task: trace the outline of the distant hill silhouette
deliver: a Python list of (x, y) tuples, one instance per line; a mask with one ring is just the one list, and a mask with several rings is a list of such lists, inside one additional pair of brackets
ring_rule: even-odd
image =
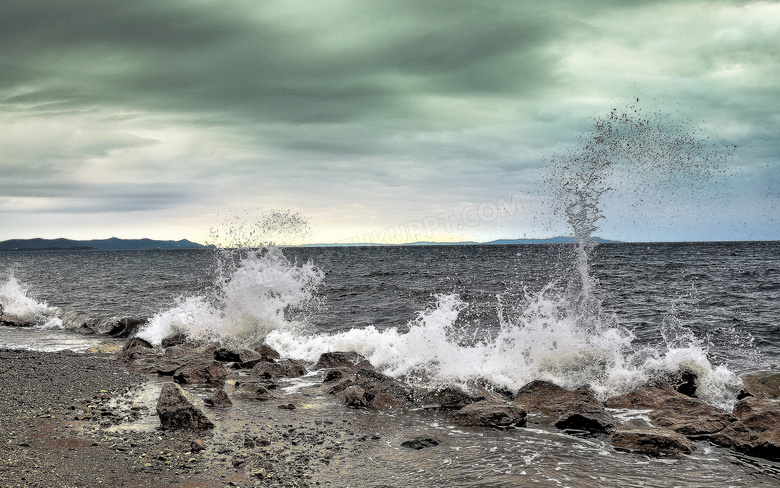
[(204, 248), (204, 246), (185, 239), (176, 241), (154, 240), (146, 238), (140, 239), (121, 239), (113, 237), (109, 239), (95, 240), (74, 240), (61, 238), (57, 239), (13, 239), (0, 242), (0, 251), (25, 250), (103, 250), (107, 251), (122, 250), (145, 250), (168, 249), (197, 249)]

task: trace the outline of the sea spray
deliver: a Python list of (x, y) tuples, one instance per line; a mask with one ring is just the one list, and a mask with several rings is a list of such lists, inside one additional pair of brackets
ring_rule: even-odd
[(62, 325), (62, 320), (57, 317), (58, 310), (54, 307), (50, 307), (47, 303), (38, 301), (30, 296), (30, 291), (27, 286), (19, 281), (11, 270), (5, 283), (0, 288), (0, 312), (17, 317), (34, 325), (44, 328), (60, 328)]
[(175, 307), (156, 313), (137, 335), (157, 345), (166, 337), (181, 333), (192, 339), (219, 340), (226, 344), (247, 345), (261, 340), (270, 332), (276, 330), (299, 330), (304, 326), (305, 314), (306, 307), (315, 305), (319, 302), (315, 292), (322, 280), (323, 273), (311, 262), (300, 264), (288, 260), (276, 243), (300, 238), (308, 233), (308, 221), (298, 213), (286, 210), (265, 212), (254, 222), (233, 221), (211, 231), (211, 243), (214, 253), (215, 283), (208, 293), (194, 296), (180, 297)]
[(303, 306), (314, 299), (314, 292), (322, 278), (322, 273), (311, 263), (298, 265), (289, 261), (279, 248), (268, 247), (255, 250), (231, 250), (229, 259), (224, 253), (218, 262), (231, 262), (230, 272), (221, 271), (216, 285), (211, 294), (182, 297), (177, 305), (154, 315), (138, 335), (154, 344), (159, 344), (164, 338), (181, 332), (192, 339), (211, 339), (230, 344), (245, 345), (261, 340), (272, 330), (294, 330), (303, 324), (289, 318), (290, 309)]

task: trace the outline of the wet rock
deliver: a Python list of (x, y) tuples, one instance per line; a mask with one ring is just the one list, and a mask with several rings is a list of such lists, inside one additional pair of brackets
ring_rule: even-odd
[(112, 324), (110, 329), (105, 332), (105, 334), (111, 337), (126, 338), (133, 336), (139, 331), (140, 327), (146, 323), (145, 319), (129, 317), (124, 317)]
[(129, 340), (124, 346), (118, 354), (117, 359), (126, 363), (131, 363), (143, 358), (148, 358), (157, 354), (150, 342), (136, 337)]
[(695, 372), (687, 369), (683, 369), (675, 374), (670, 382), (672, 386), (677, 392), (690, 397), (696, 398), (696, 392), (697, 388), (698, 376)]
[(593, 432), (611, 432), (619, 423), (612, 415), (608, 413), (589, 388), (583, 387), (573, 390), (568, 390), (546, 381), (536, 380), (521, 388), (515, 396), (515, 401), (524, 407), (527, 411), (541, 413), (551, 418), (555, 426), (560, 429), (587, 430)]
[(210, 398), (204, 400), (204, 403), (212, 407), (228, 407), (232, 405), (232, 402), (226, 392), (221, 389), (217, 389), (214, 393)]
[(748, 453), (756, 447), (759, 443), (759, 434), (752, 430), (742, 422), (738, 421), (729, 424), (722, 430), (707, 436), (707, 440), (716, 445), (739, 452)]
[(440, 441), (430, 438), (418, 438), (405, 441), (401, 443), (401, 447), (419, 450), (430, 447), (438, 446)]
[(721, 431), (737, 419), (733, 415), (711, 406), (697, 399), (691, 398), (676, 392), (674, 396), (667, 397), (663, 403), (652, 411), (649, 415), (653, 425), (666, 428), (692, 438), (705, 438), (710, 435)]
[(344, 404), (351, 408), (369, 408), (374, 400), (375, 396), (371, 393), (366, 392), (362, 387), (352, 385), (344, 390)]
[(662, 456), (673, 455), (681, 453), (689, 454), (696, 448), (685, 436), (667, 429), (649, 428), (640, 429), (636, 428), (619, 428), (609, 436), (609, 441), (615, 448), (641, 454), (653, 456)]
[(280, 359), (281, 355), (275, 349), (270, 346), (266, 344), (261, 344), (254, 347), (254, 350), (259, 353), (262, 357), (266, 358), (275, 359)]
[(211, 361), (197, 361), (186, 365), (176, 370), (173, 376), (173, 380), (178, 383), (187, 384), (221, 385), (227, 376), (227, 371), (221, 363), (213, 360)]
[(166, 349), (172, 347), (184, 344), (187, 340), (186, 334), (180, 332), (173, 335), (169, 336), (165, 338), (161, 341), (161, 346)]
[[(373, 369), (361, 369), (356, 372), (352, 378), (343, 381), (331, 388), (330, 393), (343, 395), (343, 402), (357, 408), (367, 408), (377, 410), (386, 410), (406, 408), (412, 403), (413, 391), (408, 387), (400, 382)], [(361, 390), (353, 389), (347, 397), (347, 391), (353, 387), (359, 387)]]
[(237, 383), (233, 394), (233, 398), (266, 401), (273, 398), (271, 391), (264, 385), (258, 382), (243, 382), (241, 383)]
[(766, 372), (760, 372), (743, 375), (741, 378), (743, 380), (744, 386), (742, 397), (752, 396), (759, 398), (780, 399), (780, 373)]
[(606, 401), (606, 406), (610, 408), (645, 409), (655, 409), (660, 407), (669, 399), (675, 397), (678, 393), (672, 386), (667, 383), (656, 383), (641, 386), (627, 394), (611, 398)]
[(447, 410), (454, 410), (461, 409), (475, 402), (485, 400), (485, 395), (471, 395), (457, 387), (446, 387), (441, 389), (416, 393), (416, 402), (424, 408), (433, 408)]
[(314, 369), (339, 368), (347, 368), (354, 371), (361, 369), (374, 369), (370, 362), (363, 356), (355, 352), (349, 351), (347, 352), (333, 352), (323, 353), (320, 357)]
[(249, 361), (262, 359), (262, 355), (258, 352), (247, 348), (228, 348), (222, 347), (214, 351), (214, 359), (218, 361), (244, 363)]
[(455, 424), (463, 426), (484, 426), (496, 428), (506, 428), (514, 426), (520, 427), (525, 426), (527, 414), (525, 410), (515, 405), (511, 405), (491, 403), (477, 402), (468, 405), (455, 412), (451, 415), (451, 419)]
[(262, 361), (256, 364), (252, 370), (252, 374), (267, 378), (288, 377), (297, 377), (304, 376), (307, 372), (306, 368), (301, 362), (290, 359), (287, 359), (276, 362), (272, 362)]
[(173, 383), (166, 383), (162, 389), (158, 400), (156, 409), (162, 426), (167, 429), (190, 429), (194, 430), (209, 429), (215, 426), (199, 408), (195, 406), (190, 396), (177, 385)]
[(336, 369), (332, 369), (326, 372), (323, 383), (331, 383), (340, 381), (344, 379), (348, 375), (352, 374), (352, 371), (346, 368), (340, 368)]
[(747, 397), (736, 404), (733, 410), (734, 415), (750, 428), (758, 432), (780, 429), (780, 401), (766, 398)]
[(190, 450), (193, 452), (197, 452), (204, 451), (206, 448), (204, 441), (196, 439), (196, 440), (191, 441), (190, 446)]
[(780, 400), (765, 398), (749, 397), (740, 401), (734, 408), (733, 412), (758, 438), (749, 437), (750, 446), (743, 452), (760, 457), (775, 460), (780, 459)]
[(0, 315), (0, 326), (17, 327), (22, 327), (26, 328), (35, 326), (33, 322), (22, 318), (10, 315)]

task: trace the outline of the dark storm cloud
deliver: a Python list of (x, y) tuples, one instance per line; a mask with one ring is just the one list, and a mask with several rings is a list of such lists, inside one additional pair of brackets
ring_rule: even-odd
[(513, 93), (537, 90), (548, 80), (550, 63), (540, 48), (543, 40), (556, 34), (551, 21), (525, 15), (511, 3), (497, 3), (493, 6), (464, 3), (458, 7), (448, 2), (369, 2), (309, 4), (264, 3), (265, 9), (255, 2), (232, 2), (229, 7), (214, 3), (58, 1), (45, 3), (17, 2), (3, 4), (0, 25), (0, 42), (5, 47), (0, 55), (0, 87), (27, 86), (32, 91), (5, 103), (130, 104), (148, 109), (223, 114), (223, 123), (238, 113), (252, 120), (296, 121), (339, 121), (413, 114), (417, 110), (402, 98), (409, 94), (431, 92), (445, 95)]
[(21, 201), (26, 211), (61, 204), (68, 209), (187, 209), (198, 197), (205, 206), (221, 198), (263, 205), (302, 205), (301, 211), (362, 203), (351, 219), (419, 218), (414, 212), (433, 212), (518, 191), (531, 191), (548, 155), (573, 142), (580, 131), (618, 100), (639, 96), (672, 114), (682, 105), (685, 116), (712, 129), (713, 135), (752, 149), (736, 156), (739, 168), (760, 181), (770, 181), (780, 146), (777, 138), (780, 70), (778, 14), (771, 3), (742, 2), (616, 1), (607, 2), (441, 1), (152, 1), (3, 1), (0, 10), (0, 161), (7, 190), (0, 191), (0, 203), (6, 210)]

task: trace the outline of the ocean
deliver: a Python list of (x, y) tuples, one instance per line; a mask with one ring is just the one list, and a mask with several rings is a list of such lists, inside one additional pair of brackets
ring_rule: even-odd
[[(210, 338), (246, 342), (267, 338), (292, 357), (314, 361), (319, 353), (335, 348), (355, 349), (402, 376), (436, 357), (404, 358), (405, 336), (427, 335), (435, 349), (471, 357), (470, 371), (438, 371), (439, 375), (453, 380), (496, 374), (495, 382), (513, 388), (544, 376), (566, 383), (566, 378), (555, 378), (555, 365), (545, 370), (532, 361), (534, 344), (548, 355), (581, 354), (585, 343), (628, 356), (652, 352), (659, 357), (676, 350), (680, 361), (702, 361), (699, 367), (716, 368), (722, 366), (735, 373), (779, 368), (780, 359), (780, 242), (726, 242), (722, 243), (655, 243), (603, 244), (595, 247), (589, 262), (600, 308), (599, 317), (577, 332), (567, 320), (565, 288), (570, 280), (576, 245), (558, 244), (516, 245), (325, 247), (298, 247), (258, 253), (205, 250), (149, 251), (49, 251), (0, 253), (0, 303), (6, 313), (34, 321), (37, 327), (24, 336), (14, 336), (5, 327), (0, 334), (0, 346), (56, 349), (57, 345), (36, 346), (36, 335), (58, 330), (71, 339), (68, 348), (83, 350), (97, 338), (78, 333), (85, 323), (93, 330), (108, 330), (118, 319), (128, 317), (152, 323), (145, 334), (158, 342), (167, 331), (180, 330)], [(516, 343), (499, 359), (508, 363), (504, 368), (487, 357), (501, 341)], [(580, 342), (554, 347), (547, 340), (578, 336)], [(534, 373), (508, 367), (522, 359)], [(603, 332), (617, 332), (610, 340)]]
[[(322, 352), (338, 350), (359, 351), (382, 371), (418, 386), (466, 385), (477, 381), (512, 391), (537, 378), (572, 388), (587, 384), (603, 399), (624, 393), (645, 382), (687, 367), (700, 375), (699, 397), (712, 404), (729, 410), (740, 386), (739, 373), (780, 369), (780, 242), (727, 242), (719, 243), (635, 243), (598, 245), (586, 255), (585, 274), (577, 244), (430, 246), (301, 247), (230, 250), (126, 251), (49, 251), (0, 253), (0, 302), (5, 313), (35, 322), (34, 328), (0, 327), (0, 347), (82, 351), (107, 337), (86, 330), (108, 331), (122, 317), (143, 321), (138, 335), (156, 343), (175, 332), (238, 344), (264, 339), (285, 356), (314, 363)], [(708, 445), (678, 460), (660, 460), (617, 453), (602, 440), (564, 436), (553, 431), (528, 428), (515, 434), (491, 433), (468, 440), (486, 472), (495, 477), (502, 465), (528, 465), (522, 472), (544, 484), (572, 478), (572, 470), (595, 464), (610, 475), (607, 481), (593, 477), (593, 486), (695, 486), (744, 486), (751, 480), (777, 479), (777, 463), (756, 460)], [(447, 476), (456, 479), (465, 475), (453, 469)], [(448, 436), (463, 436), (462, 431), (449, 431)]]

